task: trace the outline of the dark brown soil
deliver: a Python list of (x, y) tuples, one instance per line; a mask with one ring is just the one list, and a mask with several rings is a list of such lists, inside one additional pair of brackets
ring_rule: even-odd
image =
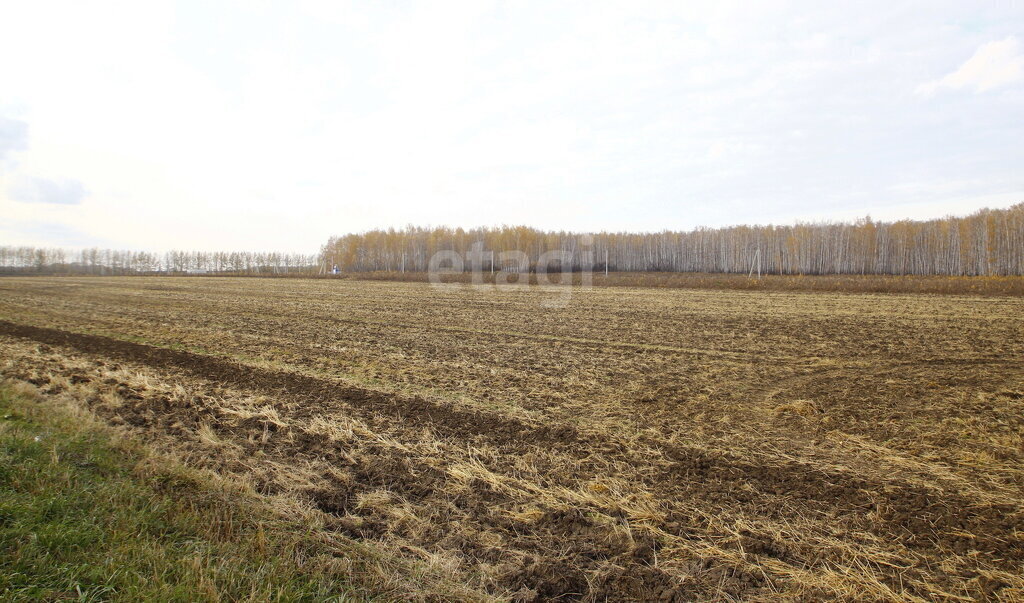
[[(913, 555), (902, 561), (910, 567), (879, 570), (909, 594), (914, 594), (916, 575), (935, 585), (974, 579), (974, 596), (992, 596), (999, 588), (979, 574), (948, 576), (938, 566), (947, 556), (971, 553), (979, 566), (1018, 570), (1024, 569), (1024, 543), (1017, 534), (1024, 521), (1019, 505), (979, 505), (956, 491), (929, 490), (900, 480), (870, 481), (840, 470), (827, 471), (792, 460), (763, 466), (730, 454), (644, 441), (660, 458), (641, 458), (610, 435), (585, 432), (566, 424), (537, 425), (511, 417), (452, 406), (417, 397), (391, 395), (292, 372), (251, 367), (227, 359), (91, 335), (0, 321), (0, 333), (117, 360), (185, 374), (225, 386), (303, 402), (305, 408), (336, 408), (355, 413), (369, 424), (394, 422), (430, 427), (442, 437), (497, 446), (509, 455), (523, 454), (536, 447), (560, 451), (577, 459), (578, 480), (600, 477), (610, 461), (619, 460), (638, 468), (637, 477), (660, 499), (668, 501), (701, 501), (722, 516), (781, 518), (796, 515), (824, 516), (905, 547)], [(514, 500), (482, 483), (469, 494), (454, 495), (445, 490), (445, 472), (387, 448), (356, 459), (322, 435), (301, 432), (287, 445), (272, 442), (266, 451), (279, 458), (316, 457), (350, 470), (351, 479), (304, 493), (322, 510), (338, 517), (336, 528), (354, 537), (371, 539), (403, 530), (375, 511), (355, 508), (358, 495), (385, 486), (411, 501), (442, 504), (500, 535), (508, 545), (500, 551), (442, 529), (417, 537), (423, 546), (457, 548), (474, 561), (516, 566), (494, 587), (516, 593), (518, 600), (695, 600), (723, 593), (739, 598), (768, 598), (777, 578), (744, 565), (697, 557), (684, 581), (657, 568), (657, 550), (664, 544), (658, 534), (704, 540), (739, 551), (750, 564), (764, 557), (802, 569), (828, 563), (827, 553), (810, 545), (744, 530), (734, 534), (708, 525), (702, 517), (673, 510), (646, 539), (624, 540), (615, 530), (589, 517), (587, 508), (571, 511), (550, 509), (533, 522), (523, 522), (494, 511), (514, 506)], [(204, 408), (178, 408), (143, 397), (120, 384), (111, 384), (129, 404), (120, 417), (131, 425), (173, 432), (217, 417)], [(263, 430), (271, 427), (256, 422), (223, 429)], [(72, 374), (71, 383), (88, 383), (90, 375)], [(614, 516), (615, 509), (592, 509)]]

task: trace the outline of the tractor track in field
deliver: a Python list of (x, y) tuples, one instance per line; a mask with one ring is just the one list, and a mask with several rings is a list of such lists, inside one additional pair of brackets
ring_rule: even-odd
[[(795, 461), (782, 461), (769, 467), (705, 450), (645, 441), (662, 452), (663, 459), (644, 460), (629, 455), (625, 445), (605, 435), (583, 433), (568, 425), (533, 425), (510, 417), (458, 408), (416, 397), (403, 397), (289, 372), (248, 366), (226, 359), (99, 336), (0, 321), (0, 333), (107, 357), (185, 373), (232, 387), (324, 405), (341, 405), (355, 410), (372, 425), (378, 412), (408, 425), (429, 425), (442, 435), (467, 440), (479, 438), (514, 453), (539, 444), (579, 458), (581, 471), (592, 467), (587, 460), (592, 454), (623, 459), (652, 469), (640, 477), (661, 499), (705, 499), (766, 515), (783, 515), (795, 505), (814, 513), (843, 515), (874, 534), (890, 539), (924, 558), (941, 559), (943, 550), (977, 549), (985, 561), (999, 567), (1024, 567), (1024, 543), (1014, 535), (1015, 526), (1024, 525), (1024, 513), (1015, 505), (980, 506), (955, 492), (931, 490), (898, 481), (877, 482), (843, 471), (824, 472)], [(402, 489), (416, 496), (430, 496), (429, 488), (418, 482), (417, 471), (399, 464), (389, 473), (396, 482), (412, 480)], [(668, 517), (664, 530), (684, 536), (690, 533), (684, 518)], [(327, 492), (319, 503), (327, 511), (340, 503)], [(758, 548), (768, 554), (787, 548), (774, 542)], [(800, 565), (802, 555), (776, 554)], [(878, 521), (867, 520), (869, 510), (878, 510)]]

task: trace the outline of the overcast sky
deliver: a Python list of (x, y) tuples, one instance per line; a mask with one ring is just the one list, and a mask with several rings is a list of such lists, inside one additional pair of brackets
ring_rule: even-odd
[(856, 218), (928, 218), (1024, 202), (1024, 5), (1021, 1), (832, 3), (448, 2), (86, 2), (6, 2), (0, 28), (0, 244), (171, 249), (258, 249), (314, 252), (329, 235), (404, 224), (468, 226), (509, 223), (571, 230), (663, 230), (734, 224)]

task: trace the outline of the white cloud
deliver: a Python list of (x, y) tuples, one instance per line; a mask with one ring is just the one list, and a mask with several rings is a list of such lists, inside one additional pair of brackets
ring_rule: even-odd
[[(999, 3), (950, 5), (926, 11), (905, 0), (869, 0), (857, 8), (804, 3), (760, 5), (726, 0), (629, 4), (598, 0), (584, 4), (503, 3), (375, 4), (306, 0), (302, 4), (223, 1), (129, 3), (38, 0), (13, 4), (0, 21), (0, 56), (18, 58), (0, 62), (0, 115), (19, 118), (0, 123), (0, 229), (0, 240), (44, 241), (88, 239), (133, 248), (268, 248), (313, 251), (331, 234), (410, 223), (461, 226), (515, 222), (556, 229), (682, 228), (816, 216), (863, 215), (862, 208), (901, 207), (955, 194), (894, 187), (901, 182), (962, 182), (954, 196), (973, 200), (1023, 190), (1024, 89), (1004, 85), (1004, 94), (952, 94), (927, 104), (906, 93), (908, 84), (949, 72), (984, 41), (1001, 40), (940, 87), (980, 89), (1006, 81), (1021, 50), (1005, 43), (1024, 28), (1022, 14)], [(20, 198), (77, 198), (40, 192), (35, 177), (80, 182), (89, 199), (76, 205), (21, 202), (8, 193), (7, 182), (35, 191)]]
[(971, 87), (978, 94), (1021, 80), (1024, 75), (1024, 55), (1016, 38), (1008, 36), (1005, 40), (989, 42), (978, 48), (972, 57), (965, 62), (956, 70), (939, 79), (922, 84), (916, 89), (919, 94), (930, 96), (942, 88), (958, 90)]
[(0, 160), (4, 160), (9, 153), (27, 149), (27, 124), (22, 121), (14, 119), (6, 118), (0, 114)]
[(37, 177), (17, 176), (8, 187), (8, 194), (12, 200), (28, 203), (40, 203), (60, 205), (77, 205), (89, 194), (82, 183), (75, 180), (62, 178), (54, 179)]

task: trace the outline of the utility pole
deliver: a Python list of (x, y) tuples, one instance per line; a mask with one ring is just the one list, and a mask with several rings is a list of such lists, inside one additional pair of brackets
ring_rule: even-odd
[(604, 271), (604, 275), (607, 279), (608, 275), (609, 252), (607, 248), (605, 251)]
[(492, 249), (490, 252), (490, 269), (492, 276), (494, 273), (494, 252)]
[(757, 277), (759, 280), (761, 277), (761, 251), (759, 247), (755, 252), (755, 256), (752, 262), (750, 270), (748, 274), (748, 278), (752, 277), (754, 273), (756, 265)]

